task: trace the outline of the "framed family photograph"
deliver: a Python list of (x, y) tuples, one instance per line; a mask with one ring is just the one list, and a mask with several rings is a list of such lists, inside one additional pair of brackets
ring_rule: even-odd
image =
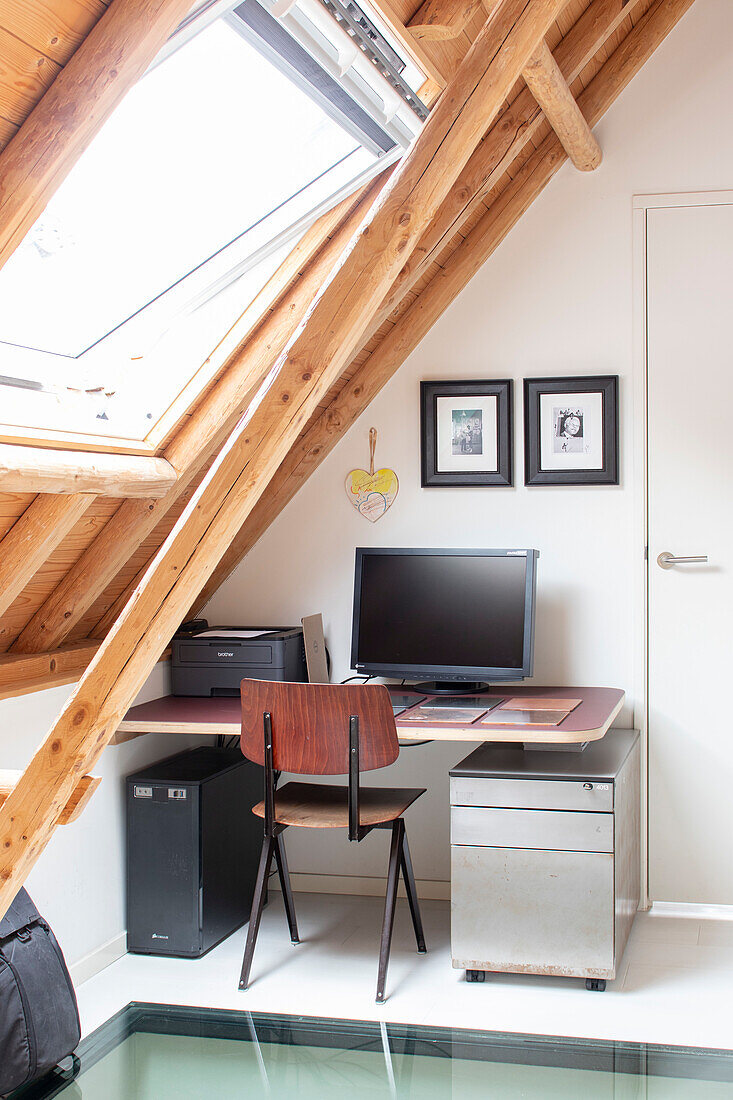
[(568, 378), (524, 379), (525, 485), (539, 485), (618, 484), (618, 376), (583, 376)]
[(496, 381), (421, 382), (421, 483), (423, 487), (448, 486), (510, 486), (512, 482), (512, 382), (508, 380)]

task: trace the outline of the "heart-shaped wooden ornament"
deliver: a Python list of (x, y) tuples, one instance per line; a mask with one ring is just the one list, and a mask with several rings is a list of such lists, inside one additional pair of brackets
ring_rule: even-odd
[(370, 468), (368, 472), (363, 469), (353, 469), (346, 477), (345, 487), (348, 499), (360, 514), (371, 522), (375, 522), (385, 514), (396, 498), (399, 488), (398, 478), (394, 471), (387, 467), (374, 471), (374, 457), (377, 433), (373, 427), (369, 432), (370, 448)]

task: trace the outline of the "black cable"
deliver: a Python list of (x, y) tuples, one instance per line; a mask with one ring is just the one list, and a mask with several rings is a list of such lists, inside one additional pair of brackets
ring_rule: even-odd
[(362, 683), (366, 683), (370, 680), (374, 678), (374, 674), (365, 676), (361, 674), (358, 674), (347, 678), (341, 681), (342, 685), (346, 684), (355, 680), (361, 680)]

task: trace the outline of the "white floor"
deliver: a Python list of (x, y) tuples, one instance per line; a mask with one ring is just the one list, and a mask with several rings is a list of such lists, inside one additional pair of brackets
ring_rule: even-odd
[(618, 979), (602, 993), (587, 992), (582, 980), (509, 975), (489, 976), (484, 984), (466, 984), (463, 973), (450, 967), (448, 902), (422, 902), (428, 955), (417, 956), (406, 901), (399, 902), (388, 979), (388, 1000), (380, 1007), (374, 1002), (382, 901), (372, 897), (295, 894), (301, 945), (290, 945), (280, 894), (273, 894), (263, 918), (249, 992), (240, 992), (237, 987), (245, 934), (244, 928), (200, 960), (166, 959), (127, 955), (77, 989), (85, 1034), (92, 1030), (131, 1000), (257, 1011), (471, 1028), (485, 1030), (652, 1042), (733, 1049), (733, 921), (704, 921), (638, 914)]

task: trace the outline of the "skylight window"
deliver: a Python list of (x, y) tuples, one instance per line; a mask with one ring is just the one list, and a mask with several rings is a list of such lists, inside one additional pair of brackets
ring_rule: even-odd
[[(279, 21), (255, 0), (247, 0), (220, 15), (220, 7), (186, 28), (123, 101), (49, 203), (47, 209), (0, 273), (0, 374), (23, 379), (30, 385), (2, 387), (3, 421), (30, 424), (36, 409), (38, 425), (143, 438), (152, 422), (188, 382), (201, 362), (177, 359), (153, 382), (145, 377), (153, 351), (176, 324), (191, 328), (191, 315), (220, 318), (221, 310), (201, 309), (219, 291), (242, 279), (240, 293), (227, 294), (230, 321), (243, 309), (311, 218), (405, 147), (419, 126), (418, 113), (409, 104), (410, 90), (400, 99), (399, 87), (370, 71), (370, 61), (360, 53), (353, 74), (343, 63), (344, 39), (356, 56), (350, 39), (318, 0), (302, 0), (304, 8)], [(101, 426), (98, 404), (63, 400), (66, 392), (105, 394)], [(54, 402), (40, 400), (39, 392), (54, 392)], [(313, 35), (300, 33), (309, 24)]]
[(47, 211), (1, 274), (3, 306), (2, 336), (6, 341), (71, 356), (79, 354), (305, 188), (322, 195), (330, 184), (325, 177), (349, 158), (353, 176), (374, 157), (252, 47), (234, 28), (219, 19), (149, 74), (135, 87), (50, 203)]

